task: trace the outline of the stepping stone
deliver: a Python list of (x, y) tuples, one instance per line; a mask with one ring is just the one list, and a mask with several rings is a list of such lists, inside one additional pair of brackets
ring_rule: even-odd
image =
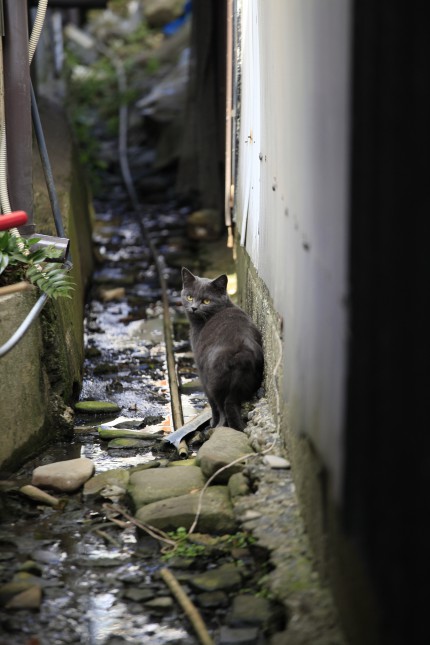
[[(226, 427), (220, 427), (215, 429), (209, 440), (204, 443), (197, 453), (197, 463), (201, 468), (204, 475), (207, 479), (222, 467), (241, 457), (254, 452), (246, 435), (242, 432)], [(243, 471), (243, 463), (238, 462), (220, 473), (215, 480), (218, 483), (227, 483), (231, 475)]]
[(77, 490), (93, 475), (94, 469), (94, 463), (88, 458), (83, 457), (75, 459), (57, 462), (37, 467), (33, 472), (32, 479), (33, 486), (39, 486), (51, 488), (65, 492), (73, 492)]
[(126, 491), (129, 480), (129, 472), (125, 469), (112, 469), (96, 475), (87, 481), (84, 486), (83, 492), (84, 496), (98, 495), (101, 491), (107, 487), (116, 486)]
[[(181, 527), (189, 529), (195, 520), (200, 497), (199, 493), (194, 493), (170, 498), (141, 507), (136, 514), (136, 518), (141, 522), (166, 531), (175, 530)], [(227, 487), (223, 486), (211, 486), (205, 491), (197, 525), (197, 531), (217, 534), (232, 533), (236, 532), (237, 526)], [(191, 467), (180, 470), (188, 471)]]
[(34, 585), (28, 589), (14, 596), (5, 606), (6, 609), (39, 609), (42, 599), (42, 591), (40, 586)]
[(113, 413), (120, 412), (120, 407), (116, 403), (104, 401), (82, 401), (76, 403), (74, 407), (76, 411), (81, 412), (88, 414)]
[(193, 491), (197, 492), (201, 490), (205, 484), (205, 480), (201, 471), (197, 466), (190, 466), (186, 467), (174, 467), (145, 470), (131, 474), (130, 478), (130, 482), (128, 490), (137, 509), (148, 504), (169, 498), (175, 498), (179, 496), (187, 494)]

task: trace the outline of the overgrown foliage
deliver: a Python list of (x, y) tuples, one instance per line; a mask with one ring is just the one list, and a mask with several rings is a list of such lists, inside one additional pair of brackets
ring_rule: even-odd
[(32, 238), (28, 240), (22, 238), (18, 238), (8, 231), (0, 232), (0, 284), (9, 284), (26, 279), (52, 298), (64, 297), (71, 298), (71, 292), (74, 287), (73, 283), (66, 269), (59, 264), (49, 260), (61, 256), (61, 251), (52, 246), (32, 251), (32, 246), (37, 242), (39, 238)]

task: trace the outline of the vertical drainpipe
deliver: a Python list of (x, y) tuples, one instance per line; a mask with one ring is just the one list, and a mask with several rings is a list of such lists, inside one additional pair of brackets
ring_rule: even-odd
[(32, 138), (31, 105), (28, 24), (27, 0), (3, 0), (4, 16), (4, 79), (8, 182), (9, 197), (12, 210), (24, 210), (28, 216), (28, 224), (19, 229), (22, 234), (33, 233), (35, 229), (33, 217)]
[(227, 0), (227, 9), (226, 13), (227, 17), (226, 34), (226, 105), (225, 150), (225, 202), (224, 206), (225, 222), (228, 232), (228, 247), (233, 248), (232, 219), (231, 215), (232, 207), (232, 185), (231, 162), (232, 104), (232, 41), (233, 35), (232, 31), (233, 9), (233, 0)]

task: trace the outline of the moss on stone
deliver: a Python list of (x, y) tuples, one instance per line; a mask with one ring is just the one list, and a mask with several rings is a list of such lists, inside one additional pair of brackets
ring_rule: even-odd
[(119, 412), (120, 408), (116, 403), (104, 401), (82, 401), (75, 404), (75, 410), (81, 412), (88, 414), (110, 413)]

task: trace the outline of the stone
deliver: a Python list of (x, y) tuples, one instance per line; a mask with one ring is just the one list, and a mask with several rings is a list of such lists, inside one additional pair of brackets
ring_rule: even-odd
[[(209, 440), (202, 445), (197, 454), (197, 462), (206, 478), (211, 477), (218, 469), (227, 465), (240, 457), (254, 452), (246, 435), (242, 432), (226, 427), (220, 427), (215, 429)], [(239, 462), (231, 466), (219, 474), (214, 481), (218, 483), (227, 483), (232, 474), (243, 471), (243, 463)]]
[[(163, 530), (175, 530), (181, 526), (189, 530), (195, 519), (199, 502), (199, 494), (195, 493), (167, 499), (143, 506), (136, 512), (136, 518), (141, 522)], [(197, 531), (217, 534), (228, 533), (233, 533), (237, 530), (237, 526), (227, 487), (223, 486), (212, 486), (205, 491), (202, 505), (197, 524)], [(189, 471), (186, 467), (183, 471)]]
[(37, 609), (40, 607), (42, 598), (42, 592), (41, 587), (37, 585), (34, 585), (26, 590), (21, 592), (14, 596), (9, 601), (5, 606), (6, 609)]
[(32, 560), (27, 560), (20, 565), (19, 570), (22, 571), (38, 576), (42, 575), (42, 567), (37, 563)]
[(290, 462), (286, 459), (282, 457), (274, 455), (265, 455), (263, 459), (264, 463), (274, 469), (287, 469), (291, 468)]
[(108, 449), (123, 449), (136, 448), (140, 448), (144, 449), (148, 447), (148, 440), (129, 438), (123, 437), (121, 438), (112, 439), (108, 444)]
[(234, 474), (229, 478), (228, 483), (229, 492), (232, 499), (249, 494), (250, 493), (250, 489), (248, 484), (248, 480), (243, 473), (239, 472)]
[(65, 492), (74, 492), (80, 488), (92, 475), (94, 471), (94, 463), (88, 458), (82, 457), (76, 459), (61, 461), (37, 467), (33, 472), (32, 479), (32, 484), (36, 486), (48, 487)]
[(30, 581), (21, 581), (14, 581), (6, 583), (0, 586), (0, 605), (4, 606), (15, 596), (25, 591), (35, 585)]
[(231, 563), (226, 563), (224, 565), (190, 577), (188, 581), (191, 586), (201, 591), (212, 592), (222, 590), (235, 590), (240, 588), (242, 581), (241, 575), (235, 564)]
[(229, 602), (228, 595), (223, 591), (220, 590), (212, 592), (204, 592), (198, 595), (196, 599), (199, 606), (203, 608), (208, 609), (220, 607), (227, 607)]
[(145, 470), (133, 473), (130, 477), (130, 481), (128, 489), (133, 501), (134, 505), (138, 509), (144, 505), (170, 498), (178, 497), (193, 492), (197, 492), (203, 488), (205, 481), (201, 469), (196, 466), (189, 466), (185, 468), (183, 467), (162, 468)]
[(177, 466), (181, 467), (186, 466), (195, 466), (196, 464), (196, 459), (194, 458), (190, 458), (188, 459), (178, 460), (169, 462), (168, 467), (173, 467)]
[(242, 522), (252, 521), (253, 520), (260, 519), (262, 516), (260, 512), (252, 510), (253, 509), (248, 509), (243, 513), (242, 518)]
[(168, 609), (172, 608), (174, 603), (173, 599), (169, 596), (161, 596), (145, 602), (144, 601), (145, 607), (153, 609), (169, 610)]
[(132, 587), (124, 591), (123, 597), (124, 597), (135, 602), (143, 602), (148, 601), (154, 598), (154, 592), (147, 588), (143, 589)]
[(265, 598), (255, 596), (248, 594), (243, 594), (235, 597), (230, 611), (227, 617), (227, 624), (233, 627), (254, 626), (265, 626), (269, 625), (273, 614), (270, 601)]
[(85, 482), (83, 490), (84, 496), (92, 496), (100, 494), (106, 487), (116, 486), (126, 492), (129, 481), (129, 471), (125, 469), (113, 469), (98, 474)]
[(113, 413), (120, 411), (120, 407), (116, 403), (104, 401), (82, 401), (75, 404), (75, 411), (82, 412), (88, 414)]
[(218, 645), (258, 645), (261, 641), (259, 638), (259, 632), (258, 628), (253, 627), (233, 629), (227, 626), (222, 626), (219, 635)]

